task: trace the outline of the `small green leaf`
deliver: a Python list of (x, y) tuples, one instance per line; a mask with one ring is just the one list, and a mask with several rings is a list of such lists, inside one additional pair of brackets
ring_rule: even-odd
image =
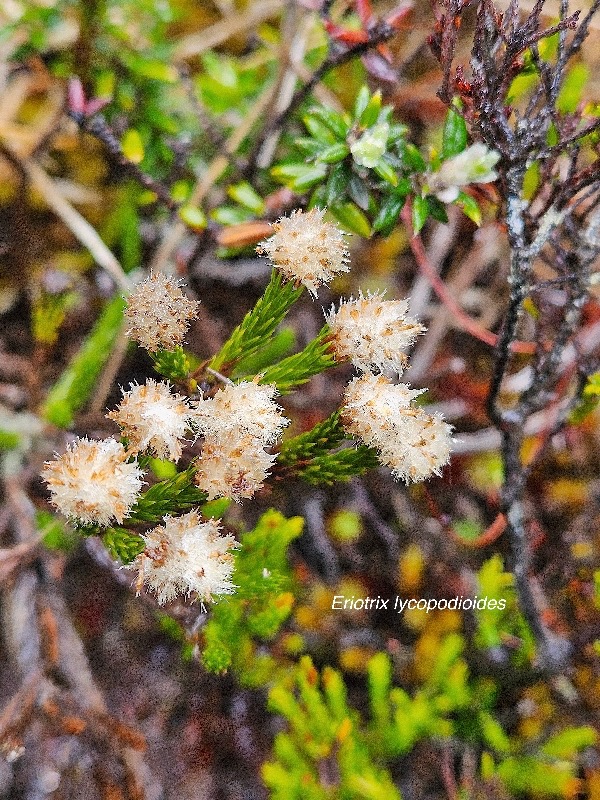
[(587, 380), (586, 386), (584, 387), (583, 394), (584, 397), (596, 397), (600, 396), (600, 372), (596, 372), (589, 376)]
[(319, 106), (311, 109), (309, 113), (312, 118), (318, 120), (324, 125), (340, 140), (344, 141), (349, 129), (349, 125), (341, 114), (329, 108), (323, 106)]
[(202, 209), (197, 206), (191, 205), (187, 205), (179, 209), (179, 216), (184, 223), (194, 231), (202, 231), (207, 227), (208, 221)]
[(539, 161), (535, 161), (530, 164), (525, 173), (523, 180), (523, 188), (522, 193), (525, 200), (530, 201), (535, 195), (540, 185), (541, 177), (541, 169)]
[(366, 106), (360, 115), (359, 122), (361, 127), (368, 128), (375, 124), (378, 120), (381, 109), (382, 99), (381, 91), (376, 91), (370, 98)]
[(317, 157), (323, 148), (323, 144), (313, 138), (307, 137), (296, 137), (294, 140), (294, 145), (306, 155), (314, 157)]
[(396, 170), (383, 158), (374, 166), (374, 171), (385, 181), (395, 187), (398, 186), (399, 179)]
[(581, 101), (584, 90), (589, 78), (589, 69), (587, 65), (583, 63), (579, 63), (573, 65), (569, 70), (564, 80), (557, 99), (556, 106), (558, 110), (563, 114), (574, 113)]
[(18, 448), (21, 442), (21, 437), (18, 433), (2, 430), (0, 430), (0, 451), (5, 450), (12, 450)]
[(370, 99), (370, 93), (368, 87), (364, 84), (360, 89), (357, 95), (354, 108), (354, 116), (359, 121), (368, 104)]
[(228, 226), (242, 223), (252, 219), (253, 215), (248, 209), (238, 206), (221, 206), (212, 210), (210, 213), (211, 218), (221, 225)]
[(140, 135), (138, 131), (134, 129), (128, 129), (124, 134), (121, 140), (121, 145), (123, 153), (128, 160), (135, 164), (139, 164), (144, 159), (144, 146)]
[(326, 206), (328, 207), (343, 200), (350, 178), (350, 173), (345, 164), (339, 162), (331, 171), (326, 186)]
[(372, 203), (372, 197), (366, 182), (357, 175), (353, 174), (348, 184), (347, 190), (350, 197), (362, 210), (367, 211), (369, 210)]
[(581, 727), (569, 727), (551, 737), (542, 748), (542, 752), (547, 756), (558, 759), (571, 760), (582, 750), (595, 744), (598, 737), (596, 730), (590, 726), (583, 726)]
[(348, 145), (344, 143), (340, 142), (321, 151), (318, 157), (318, 160), (324, 163), (336, 163), (343, 160), (350, 152)]
[(443, 129), (442, 148), (442, 158), (446, 159), (464, 151), (467, 145), (468, 135), (466, 124), (462, 116), (454, 108), (450, 108), (447, 113), (445, 120)]
[(265, 205), (264, 201), (247, 180), (236, 184), (228, 187), (227, 194), (238, 203), (251, 211), (258, 216), (264, 215)]
[(432, 195), (427, 196), (427, 201), (429, 208), (429, 214), (436, 220), (443, 223), (448, 223), (448, 217), (445, 207), (442, 202)]
[(417, 148), (412, 143), (405, 143), (401, 149), (403, 161), (411, 171), (420, 172), (424, 172), (427, 167), (425, 160)]
[(348, 230), (364, 238), (369, 238), (372, 234), (370, 223), (366, 216), (355, 203), (349, 201), (333, 204), (329, 209), (335, 218)]
[(401, 196), (390, 195), (383, 203), (373, 223), (373, 231), (380, 233), (385, 236), (389, 235), (396, 225), (400, 213), (405, 203), (406, 198)]
[(460, 207), (466, 216), (479, 227), (482, 223), (482, 213), (478, 203), (472, 196), (464, 192), (460, 192), (456, 201), (455, 204)]
[(327, 168), (325, 164), (320, 164), (308, 165), (295, 163), (275, 166), (270, 170), (273, 177), (279, 180), (293, 190), (298, 192), (302, 192), (324, 179), (327, 173)]
[(313, 138), (326, 145), (332, 145), (336, 143), (337, 139), (332, 130), (319, 119), (317, 115), (312, 112), (307, 112), (302, 119), (305, 126)]
[(430, 209), (426, 198), (425, 198), (420, 195), (415, 195), (412, 206), (412, 223), (415, 234), (420, 232), (428, 218)]

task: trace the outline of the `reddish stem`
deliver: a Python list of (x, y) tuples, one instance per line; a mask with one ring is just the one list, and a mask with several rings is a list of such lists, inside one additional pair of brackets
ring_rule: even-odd
[[(413, 234), (412, 227), (411, 207), (408, 201), (402, 210), (401, 217), (409, 235), (409, 244), (420, 271), (425, 275), (442, 304), (451, 312), (460, 328), (481, 341), (495, 348), (498, 341), (498, 336), (485, 328), (470, 317), (460, 306), (456, 299), (452, 296), (434, 268), (429, 261), (420, 234)], [(516, 341), (512, 342), (510, 347), (513, 352), (531, 354), (535, 353), (536, 345), (531, 342)]]

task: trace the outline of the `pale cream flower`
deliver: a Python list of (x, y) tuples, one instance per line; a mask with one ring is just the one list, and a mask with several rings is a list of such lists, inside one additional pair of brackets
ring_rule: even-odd
[(433, 474), (441, 475), (441, 468), (449, 462), (452, 442), (451, 434), (452, 430), (439, 414), (432, 415), (419, 408), (403, 409), (397, 422), (394, 436), (380, 446), (381, 462), (391, 468), (395, 477), (406, 482), (417, 482), (427, 479)]
[(342, 414), (343, 423), (346, 430), (365, 444), (378, 450), (381, 462), (392, 469), (394, 476), (407, 482), (424, 480), (434, 474), (439, 474), (442, 467), (449, 461), (451, 446), (451, 428), (439, 414), (433, 415), (412, 406), (413, 400), (425, 390), (415, 390), (404, 384), (394, 384), (385, 377), (368, 374), (352, 380), (346, 389)]
[(162, 605), (174, 599), (178, 595), (188, 597), (192, 594), (209, 601), (213, 595), (234, 593), (236, 587), (231, 582), (234, 563), (231, 551), (238, 544), (232, 535), (221, 535), (219, 523), (212, 519), (204, 520), (196, 510), (179, 517), (166, 517), (164, 524), (142, 535), (146, 545), (145, 550), (133, 562), (139, 571), (138, 585), (145, 583), (151, 591), (157, 595), (158, 603)]
[(268, 256), (286, 279), (304, 284), (311, 294), (315, 295), (318, 287), (329, 282), (336, 274), (348, 272), (350, 268), (349, 255), (342, 232), (335, 224), (324, 221), (324, 210), (314, 208), (306, 213), (300, 210), (293, 211), (289, 217), (283, 217), (273, 224), (274, 235), (258, 245), (257, 252)]
[(357, 165), (372, 168), (378, 164), (382, 156), (386, 153), (388, 140), (390, 129), (389, 123), (385, 122), (381, 122), (369, 128), (352, 144), (350, 148), (354, 161)]
[(442, 202), (449, 203), (457, 199), (461, 187), (474, 183), (488, 183), (496, 180), (498, 175), (494, 167), (501, 157), (498, 151), (490, 149), (483, 143), (475, 143), (460, 153), (444, 161), (438, 171), (429, 176), (428, 187)]
[(95, 441), (82, 438), (67, 446), (66, 452), (45, 464), (42, 476), (49, 486), (52, 502), (64, 515), (81, 523), (108, 526), (114, 521), (121, 523), (137, 500), (142, 484), (142, 474), (136, 461), (127, 462), (127, 454), (123, 445), (113, 439)]
[(367, 445), (378, 448), (393, 435), (395, 421), (398, 417), (401, 409), (408, 409), (414, 399), (427, 390), (412, 389), (406, 384), (394, 384), (386, 377), (367, 373), (350, 381), (344, 393), (343, 418), (344, 426), (348, 432), (360, 439)]
[(370, 294), (365, 297), (361, 293), (358, 299), (351, 299), (341, 302), (338, 310), (333, 306), (325, 318), (331, 330), (332, 344), (337, 361), (349, 360), (358, 370), (402, 374), (407, 365), (408, 357), (405, 352), (414, 342), (416, 337), (426, 329), (415, 320), (407, 316), (408, 308), (408, 300), (383, 300), (383, 294)]
[(189, 321), (195, 317), (199, 303), (186, 297), (179, 287), (178, 281), (161, 273), (152, 274), (138, 285), (127, 299), (127, 307), (124, 312), (128, 325), (127, 334), (152, 353), (160, 349), (172, 350), (178, 345), (182, 344), (189, 325)]
[(148, 379), (144, 385), (132, 384), (129, 391), (125, 392), (122, 401), (116, 410), (109, 412), (106, 416), (118, 423), (122, 430), (124, 438), (128, 439), (128, 453), (137, 453), (148, 449), (158, 458), (178, 461), (182, 454), (182, 441), (186, 432), (189, 428), (192, 413), (185, 398), (178, 394), (172, 394), (168, 383)]
[(283, 416), (282, 409), (272, 400), (277, 394), (277, 386), (270, 384), (260, 384), (254, 381), (243, 381), (236, 384), (228, 384), (219, 389), (212, 398), (203, 399), (192, 404), (194, 425), (205, 437), (209, 437), (214, 441), (225, 441), (232, 437), (237, 441), (242, 436), (248, 436), (259, 441), (264, 445), (273, 444), (278, 440), (284, 427), (291, 422)]
[(209, 438), (204, 443), (201, 456), (196, 465), (195, 481), (199, 488), (207, 493), (209, 501), (222, 496), (239, 502), (242, 498), (250, 498), (262, 487), (277, 456), (265, 451), (260, 441), (250, 436), (245, 436), (238, 439), (233, 437), (219, 441)]

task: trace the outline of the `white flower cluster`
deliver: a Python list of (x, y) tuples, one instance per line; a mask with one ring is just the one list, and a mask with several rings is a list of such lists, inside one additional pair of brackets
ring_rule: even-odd
[(276, 443), (289, 420), (284, 417), (281, 409), (274, 401), (277, 391), (274, 385), (262, 385), (254, 381), (225, 385), (211, 398), (206, 398), (194, 403), (194, 423), (204, 437), (204, 443), (196, 474), (196, 484), (207, 493), (210, 499), (223, 496), (238, 500), (252, 496), (263, 484), (276, 457), (264, 449)]
[(273, 224), (274, 234), (269, 238), (258, 245), (257, 252), (262, 255), (267, 255), (276, 267), (286, 279), (303, 284), (311, 294), (316, 295), (318, 287), (329, 282), (336, 274), (348, 272), (350, 268), (348, 251), (344, 239), (344, 234), (335, 225), (324, 220), (324, 210), (314, 208), (306, 213), (300, 210), (293, 211), (289, 217), (283, 217)]
[(81, 437), (68, 446), (65, 453), (46, 463), (42, 475), (50, 489), (52, 502), (66, 517), (84, 524), (109, 525), (115, 521), (121, 523), (128, 514), (138, 497), (142, 487), (142, 474), (136, 461), (130, 462), (124, 447), (114, 439), (96, 441)]
[[(186, 431), (193, 429), (195, 416), (187, 398), (172, 393), (168, 383), (149, 380), (143, 385), (133, 384), (117, 409), (106, 415), (118, 423), (128, 444), (127, 449), (113, 438), (97, 441), (79, 439), (69, 446), (64, 454), (47, 463), (42, 474), (50, 489), (52, 503), (66, 516), (75, 522), (105, 526), (122, 522), (128, 516), (139, 497), (142, 485), (142, 472), (134, 456), (144, 452), (175, 461), (179, 460)], [(170, 601), (178, 594), (208, 597), (233, 591), (231, 580), (233, 562), (229, 550), (236, 544), (232, 536), (220, 536), (217, 522), (202, 520), (197, 510), (177, 518), (167, 517), (164, 524), (143, 535), (147, 547), (136, 560), (141, 583), (145, 581), (157, 597), (160, 604)], [(258, 428), (264, 428), (264, 438), (269, 438), (268, 408), (263, 409), (265, 422), (255, 404)], [(244, 449), (243, 456), (250, 457), (250, 450)], [(256, 458), (251, 465), (256, 473)], [(228, 492), (212, 492), (216, 496)], [(239, 480), (237, 473), (230, 480)], [(238, 496), (251, 496), (247, 492)]]
[(413, 344), (417, 336), (426, 329), (414, 319), (407, 317), (408, 300), (385, 301), (382, 294), (370, 294), (365, 297), (360, 293), (358, 299), (351, 298), (341, 302), (338, 311), (333, 307), (325, 316), (331, 331), (331, 340), (336, 359), (340, 361), (349, 360), (358, 369), (364, 372), (368, 371), (401, 374), (407, 366), (408, 358), (405, 351)]
[(408, 300), (386, 301), (380, 293), (363, 297), (361, 293), (358, 298), (342, 301), (337, 311), (333, 307), (326, 317), (331, 333), (331, 346), (337, 360), (349, 360), (363, 375), (352, 380), (345, 390), (342, 418), (346, 430), (361, 441), (379, 452), (381, 462), (391, 468), (394, 476), (407, 482), (424, 480), (432, 474), (438, 474), (449, 459), (451, 442), (451, 429), (439, 414), (431, 415), (413, 405), (415, 398), (427, 390), (412, 389), (406, 384), (395, 384), (383, 373), (402, 374), (408, 363), (406, 351), (425, 328), (414, 319), (407, 317)]
[(123, 392), (124, 398), (116, 410), (108, 413), (107, 417), (117, 422), (122, 430), (123, 436), (128, 442), (128, 454), (149, 450), (157, 458), (178, 461), (182, 454), (182, 444), (186, 431), (191, 428), (193, 415), (186, 398), (177, 394), (172, 394), (168, 383), (149, 380), (143, 385), (132, 384), (128, 392)]
[(210, 600), (214, 594), (232, 594), (235, 588), (231, 581), (233, 569), (233, 557), (231, 551), (238, 545), (232, 535), (221, 535), (219, 523), (214, 520), (203, 520), (197, 511), (191, 511), (180, 517), (166, 517), (163, 526), (157, 527), (143, 535), (146, 546), (144, 550), (135, 560), (133, 565), (138, 568), (138, 588), (143, 582), (157, 595), (157, 602), (162, 605), (175, 599), (177, 595), (189, 596), (195, 593), (200, 599)]
[(128, 324), (127, 334), (150, 352), (155, 352), (162, 348), (170, 350), (183, 343), (190, 320), (194, 318), (199, 302), (186, 297), (179, 285), (178, 281), (161, 273), (152, 274), (138, 285), (127, 299), (127, 306), (125, 310), (125, 318)]
[(451, 444), (451, 428), (438, 413), (433, 415), (411, 405), (412, 401), (425, 390), (415, 390), (404, 384), (394, 384), (384, 376), (367, 374), (353, 379), (347, 387), (344, 396), (343, 419), (345, 428), (364, 443), (378, 450), (382, 463), (390, 468), (394, 476), (408, 483), (421, 481), (435, 474), (440, 474), (441, 469), (449, 460)]

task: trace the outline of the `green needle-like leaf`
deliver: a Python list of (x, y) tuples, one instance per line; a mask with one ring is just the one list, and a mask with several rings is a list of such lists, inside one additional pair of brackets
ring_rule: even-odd
[(329, 351), (329, 343), (326, 339), (329, 334), (329, 328), (326, 324), (314, 340), (309, 343), (301, 352), (294, 354), (267, 368), (260, 379), (260, 383), (267, 384), (276, 384), (280, 394), (286, 394), (296, 387), (305, 383), (314, 375), (322, 372), (326, 369), (335, 365), (335, 359)]
[(263, 294), (252, 310), (248, 312), (240, 324), (234, 330), (219, 352), (210, 363), (210, 367), (221, 372), (224, 366), (230, 367), (242, 359), (248, 357), (266, 345), (289, 309), (299, 299), (304, 287), (295, 288), (291, 282), (284, 282), (279, 272), (273, 270), (270, 281)]

